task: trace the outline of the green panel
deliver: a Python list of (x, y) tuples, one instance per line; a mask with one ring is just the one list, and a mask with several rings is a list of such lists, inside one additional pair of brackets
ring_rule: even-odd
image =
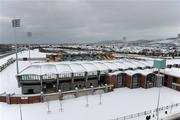
[(159, 69), (163, 69), (166, 68), (166, 60), (154, 60), (153, 68), (154, 67)]

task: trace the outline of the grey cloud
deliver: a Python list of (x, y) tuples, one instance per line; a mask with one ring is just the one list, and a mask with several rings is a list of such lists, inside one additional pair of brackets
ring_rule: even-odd
[[(13, 30), (11, 27), (11, 19), (15, 16), (22, 19), (22, 26), (18, 30), (17, 42), (47, 43), (82, 42), (90, 42), (104, 40), (120, 39), (124, 36), (127, 36), (128, 39), (151, 39), (158, 38), (175, 37), (178, 32), (180, 32), (180, 1), (174, 0), (160, 0), (156, 1), (128, 0), (88, 0), (84, 1), (78, 0), (51, 0), (53, 1), (47, 0), (31, 0), (27, 1), (17, 0), (10, 0), (4, 1), (0, 0), (0, 42), (15, 42), (13, 38)], [(31, 31), (33, 34), (31, 41), (27, 40), (26, 32)]]

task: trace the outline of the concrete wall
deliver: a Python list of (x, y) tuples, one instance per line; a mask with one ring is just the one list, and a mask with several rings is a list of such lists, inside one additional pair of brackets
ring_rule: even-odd
[(79, 93), (84, 93), (84, 94), (81, 95), (86, 95), (85, 92), (83, 91), (87, 91), (90, 94), (94, 94), (95, 92), (99, 90), (103, 90), (105, 92), (109, 92), (113, 91), (113, 88), (114, 87), (106, 85), (108, 86), (98, 87), (86, 89), (85, 90), (83, 89), (76, 91), (77, 90), (66, 92), (62, 92), (60, 95), (58, 92), (51, 94), (45, 94), (39, 95), (41, 94), (35, 95), (28, 95), (24, 96), (14, 95), (1, 95), (0, 98), (0, 102), (3, 102), (9, 104), (29, 104), (43, 102), (51, 100), (58, 100), (59, 98), (62, 99), (64, 98), (62, 97), (68, 94), (73, 95), (77, 97), (79, 96)]
[(28, 90), (33, 89), (34, 93), (36, 94), (41, 92), (41, 86), (39, 85), (23, 85), (22, 88), (22, 93), (24, 94), (28, 94)]
[(63, 91), (67, 91), (71, 89), (71, 82), (64, 82), (59, 84), (59, 89), (61, 89)]
[(86, 88), (90, 88), (92, 84), (93, 87), (97, 87), (98, 85), (98, 80), (94, 79), (96, 80), (89, 80), (86, 82), (85, 83)]
[(74, 83), (71, 84), (71, 89), (74, 90), (75, 90), (76, 86), (78, 89), (81, 89), (85, 87), (85, 80), (81, 81), (76, 81), (75, 79)]

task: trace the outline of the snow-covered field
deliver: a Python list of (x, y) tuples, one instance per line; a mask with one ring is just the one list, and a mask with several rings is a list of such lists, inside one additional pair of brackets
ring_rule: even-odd
[[(18, 85), (17, 80), (15, 76), (16, 76), (16, 63), (13, 63), (4, 70), (1, 72), (0, 73), (0, 93), (6, 92), (9, 93), (14, 93), (18, 94), (21, 93), (21, 88), (18, 88)], [(26, 61), (20, 61), (19, 64), (20, 71), (26, 67), (31, 64), (30, 62)]]
[[(86, 96), (82, 97), (64, 100), (62, 102), (63, 112), (58, 111), (60, 107), (59, 101), (50, 101), (49, 106), (51, 112), (47, 113), (47, 103), (25, 104), (22, 105), (22, 114), (23, 120), (81, 120), (110, 120), (119, 117), (135, 113), (142, 112), (148, 110), (155, 109), (157, 105), (158, 88), (145, 89), (141, 88), (135, 89), (123, 88), (119, 88), (114, 90), (116, 91), (110, 93), (102, 94), (102, 103), (103, 104), (99, 105), (100, 95), (89, 95), (88, 98), (89, 107), (86, 107)], [(20, 94), (21, 90), (17, 85), (17, 81), (15, 77), (16, 73), (16, 65), (17, 64), (13, 63), (0, 73), (0, 93), (4, 92)], [(0, 120), (20, 120), (19, 109), (19, 105), (9, 105), (4, 103), (0, 103)], [(161, 88), (160, 106), (164, 106), (169, 105), (176, 103), (180, 103), (180, 92), (164, 87)], [(20, 61), (19, 64), (20, 71), (32, 63), (28, 61)], [(45, 53), (40, 53), (36, 50), (32, 52), (32, 57), (45, 57)], [(180, 112), (180, 107), (176, 107), (171, 110), (168, 110), (168, 115), (175, 113)], [(19, 57), (28, 57), (28, 51), (23, 51), (25, 52), (19, 53)], [(145, 120), (145, 115), (140, 118), (130, 119), (132, 120)], [(161, 113), (160, 116), (165, 117), (165, 113)], [(170, 62), (176, 63), (176, 60)], [(11, 56), (15, 57), (14, 55)], [(3, 58), (6, 59), (8, 58)]]
[[(46, 53), (42, 53), (38, 51), (40, 50), (36, 49), (34, 50), (30, 50), (31, 56), (31, 58), (35, 58), (40, 57), (38, 58), (44, 57), (45, 58), (46, 57)], [(25, 51), (19, 52), (18, 54), (18, 58), (22, 58), (25, 57), (29, 58), (29, 51), (27, 50)], [(13, 55), (10, 55), (1, 59), (0, 60), (0, 65), (5, 64), (3, 63), (7, 62), (7, 60), (11, 58), (15, 58), (15, 54), (11, 54)]]
[[(0, 93), (6, 92), (9, 93), (14, 93), (19, 94), (21, 93), (21, 89), (19, 87), (18, 89), (17, 81), (15, 75), (16, 77), (16, 64), (14, 61), (14, 63), (10, 65), (5, 69), (1, 72), (0, 73)], [(37, 57), (41, 58), (42, 57), (46, 57), (46, 53), (42, 53), (37, 50), (39, 49), (34, 49), (36, 50), (32, 50), (30, 51), (31, 53), (31, 58), (35, 58)], [(27, 61), (19, 61), (19, 68), (20, 72), (22, 70), (31, 64), (31, 62)], [(24, 52), (19, 52), (18, 55), (19, 58), (27, 57), (28, 59), (29, 55), (29, 51), (23, 51)], [(9, 59), (12, 57), (15, 58), (15, 54), (12, 54), (12, 55), (5, 57), (1, 59), (0, 60), (0, 65), (4, 63)], [(36, 62), (38, 61), (34, 61), (32, 62)]]
[[(135, 113), (142, 112), (146, 110), (150, 110), (156, 108), (157, 104), (158, 88), (145, 89), (141, 88), (135, 89), (123, 88), (119, 88), (121, 89), (116, 89), (115, 91), (110, 93), (102, 94), (102, 103), (103, 104), (99, 105), (100, 98), (99, 95), (89, 95), (88, 97), (89, 105), (87, 108), (86, 103), (86, 96), (82, 97), (65, 100), (62, 101), (62, 104), (63, 112), (59, 111), (60, 106), (59, 101), (53, 101), (49, 102), (49, 108), (50, 112), (48, 114), (48, 110), (47, 103), (25, 104), (22, 105), (22, 116), (24, 120), (80, 120), (110, 120), (119, 117)], [(19, 120), (20, 118), (19, 109), (19, 105), (9, 105), (2, 103), (0, 103), (0, 120)], [(164, 106), (173, 104), (174, 103), (180, 102), (180, 93), (171, 89), (164, 87), (161, 88), (160, 106)], [(169, 115), (170, 114), (180, 112), (180, 106), (176, 108), (174, 108), (171, 110), (167, 110)], [(163, 113), (159, 114), (162, 117), (168, 116)], [(139, 120), (141, 120), (145, 119), (145, 115), (139, 118), (140, 119)], [(134, 120), (138, 120), (138, 119), (138, 118), (132, 119)]]

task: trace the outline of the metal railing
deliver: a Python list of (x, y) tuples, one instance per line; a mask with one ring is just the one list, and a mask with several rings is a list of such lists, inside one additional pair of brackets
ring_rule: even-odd
[(10, 65), (16, 61), (12, 58), (11, 58), (7, 60), (4, 64), (0, 65), (0, 73), (2, 71)]
[(175, 103), (177, 104), (174, 104), (166, 106), (161, 107), (157, 109), (154, 109), (149, 110), (142, 112), (137, 113), (128, 115), (126, 116), (119, 117), (112, 119), (109, 120), (126, 120), (139, 117), (145, 115), (149, 115), (149, 114), (157, 112), (158, 109), (159, 113), (160, 111), (167, 110), (170, 108), (172, 109), (172, 108), (176, 107), (180, 107), (180, 103)]

